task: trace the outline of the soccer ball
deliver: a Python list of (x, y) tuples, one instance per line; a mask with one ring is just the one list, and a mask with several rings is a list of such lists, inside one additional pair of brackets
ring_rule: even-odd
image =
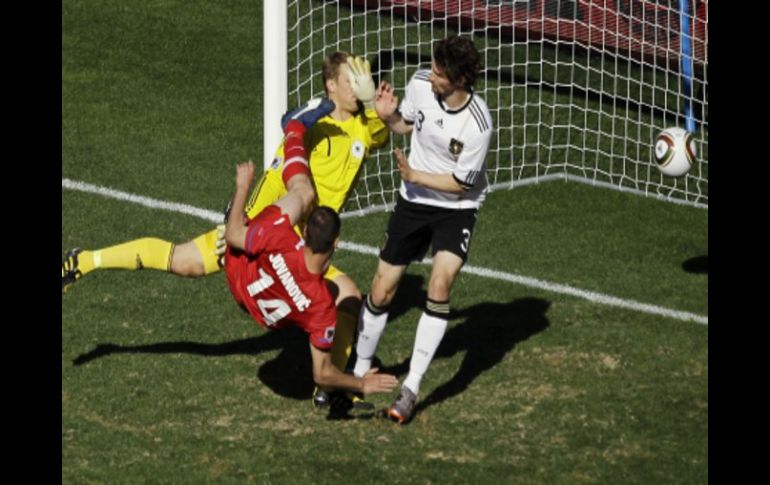
[(694, 138), (692, 134), (684, 129), (677, 127), (671, 127), (665, 129), (658, 134), (655, 141), (654, 150), (654, 155), (658, 168), (663, 174), (674, 177), (678, 177), (684, 175), (691, 169), (695, 162), (697, 153)]

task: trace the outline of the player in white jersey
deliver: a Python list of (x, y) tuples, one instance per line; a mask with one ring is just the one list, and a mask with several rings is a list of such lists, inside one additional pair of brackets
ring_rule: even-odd
[(420, 70), (415, 74), (407, 87), (406, 95), (400, 106), (400, 112), (405, 123), (413, 125), (408, 166), (414, 171), (420, 171), (429, 174), (451, 174), (455, 184), (449, 182), (440, 188), (432, 188), (430, 184), (410, 181), (402, 177), (402, 183), (399, 191), (402, 198), (414, 203), (457, 209), (479, 208), (484, 199), (487, 189), (486, 169), (485, 160), (491, 133), (491, 119), (485, 101), (471, 91), (462, 90), (461, 104), (452, 110), (434, 91), (430, 70)]
[(409, 373), (402, 386), (400, 394), (388, 411), (388, 416), (401, 423), (409, 422), (413, 414), (421, 381), (445, 332), (449, 313), (449, 295), (454, 281), (466, 259), (477, 212), (485, 197), (488, 186), (485, 161), (492, 132), (492, 119), (485, 102), (472, 89), (481, 68), (480, 57), (471, 39), (451, 36), (434, 44), (432, 70), (417, 71), (406, 87), (406, 94), (399, 108), (392, 86), (388, 85), (378, 95), (378, 113), (392, 131), (401, 134), (412, 133), (408, 161), (399, 148), (394, 150), (402, 180), (395, 209), (389, 220), (386, 237), (370, 292), (361, 310), (357, 348), (358, 359), (353, 372), (359, 377), (370, 369), (375, 351), (387, 321), (388, 309), (400, 281), (410, 262), (423, 259), (430, 244), (432, 248), (433, 263), (425, 309), (418, 324)]

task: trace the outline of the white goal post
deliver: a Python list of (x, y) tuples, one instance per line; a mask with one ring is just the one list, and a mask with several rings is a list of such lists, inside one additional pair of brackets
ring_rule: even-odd
[(276, 148), (282, 140), (282, 131), (278, 122), (283, 113), (287, 110), (288, 90), (287, 79), (288, 73), (287, 24), (287, 7), (286, 0), (271, 0), (263, 2), (263, 158), (264, 168), (268, 167), (271, 162)]
[[(430, 64), (432, 42), (453, 33), (472, 36), (483, 58), (485, 68), (475, 90), (487, 101), (496, 127), (487, 162), (492, 190), (557, 179), (589, 183), (707, 209), (708, 203), (708, 0), (272, 0), (265, 2), (265, 97), (265, 163), (269, 163), (281, 135), (278, 120), (286, 108), (323, 94), (320, 71), (323, 58), (338, 49), (364, 56), (371, 62), (375, 80), (388, 79), (400, 94), (414, 71)], [(392, 204), (399, 181), (388, 147), (378, 150), (363, 167), (359, 183), (345, 210), (349, 212), (374, 210)], [(669, 126), (680, 126), (695, 132), (699, 162), (682, 178), (664, 177), (654, 164), (653, 146), (656, 133)], [(393, 135), (391, 146), (408, 146), (407, 139)]]

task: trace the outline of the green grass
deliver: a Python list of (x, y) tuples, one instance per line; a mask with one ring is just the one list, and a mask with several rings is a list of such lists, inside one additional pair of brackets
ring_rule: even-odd
[[(262, 331), (232, 303), (222, 274), (192, 281), (148, 271), (135, 273), (97, 272), (78, 283), (62, 300), (62, 450), (64, 483), (112, 479), (118, 471), (124, 481), (179, 481), (195, 482), (215, 479), (267, 481), (310, 480), (328, 484), (341, 478), (370, 482), (382, 476), (400, 480), (465, 482), (470, 479), (538, 482), (707, 481), (708, 391), (708, 332), (705, 326), (601, 306), (586, 301), (468, 275), (459, 278), (452, 301), (456, 314), (424, 383), (423, 398), (437, 401), (422, 409), (413, 423), (403, 429), (378, 419), (327, 421), (323, 413), (312, 412), (308, 401), (312, 387), (305, 338), (299, 333)], [(563, 189), (577, 207), (615, 198), (616, 193), (567, 184), (550, 184), (527, 191), (494, 193), (483, 211), (470, 263), (484, 266), (494, 258), (498, 269), (574, 284), (589, 282), (612, 294), (702, 313), (706, 308), (706, 275), (685, 273), (677, 263), (691, 255), (685, 243), (674, 247), (676, 255), (661, 261), (644, 254), (621, 270), (602, 258), (607, 229), (583, 228), (584, 262), (573, 255), (573, 264), (595, 269), (572, 282), (569, 270), (558, 275), (559, 264), (537, 265), (551, 249), (543, 247), (537, 221), (549, 221), (556, 228), (567, 221), (536, 201)], [(65, 191), (63, 246), (108, 244), (150, 233), (179, 241), (206, 228), (207, 224), (191, 217), (153, 211), (91, 195)], [(417, 264), (408, 272), (377, 356), (385, 366), (403, 377), (429, 269)], [(377, 260), (341, 250), (335, 261), (366, 289)], [(640, 252), (672, 226), (656, 225), (637, 238), (611, 235), (618, 253)], [(384, 215), (345, 220), (345, 239), (371, 243), (376, 236), (365, 226), (383, 227)], [(506, 205), (529, 207), (523, 231), (514, 226), (494, 227), (493, 218)], [(661, 266), (675, 286), (701, 288), (668, 300), (655, 300)], [(695, 219), (706, 217), (699, 209), (678, 208)], [(378, 406), (385, 406), (394, 396), (372, 396)], [(120, 222), (103, 223), (102, 213), (119, 215)], [(640, 198), (624, 195), (631, 204)]]
[[(233, 304), (222, 273), (200, 279), (183, 279), (152, 271), (104, 272), (91, 273), (62, 297), (62, 483), (145, 482), (372, 483), (704, 483), (708, 481), (708, 326), (601, 305), (556, 293), (465, 274), (455, 284), (449, 330), (423, 383), (422, 404), (414, 421), (404, 428), (365, 414), (349, 420), (331, 420), (309, 406), (312, 387), (306, 337), (297, 331), (265, 332)], [(63, 4), (62, 173), (66, 177), (217, 211), (232, 193), (234, 163), (261, 154), (261, 11), (253, 2), (97, 2), (68, 0)], [(708, 316), (708, 273), (689, 270), (697, 258), (708, 260), (708, 211), (579, 184), (554, 182), (492, 193), (480, 213), (469, 264)], [(181, 242), (208, 229), (210, 223), (188, 216), (155, 210), (65, 189), (62, 195), (62, 253), (73, 246), (96, 248), (148, 235)], [(403, 281), (377, 355), (383, 367), (404, 378), (430, 268), (414, 264)], [(343, 221), (344, 239), (374, 246), (380, 243), (388, 215), (380, 213)], [(367, 291), (376, 265), (375, 257), (339, 250), (334, 260)], [(378, 408), (389, 404), (396, 393), (370, 396)]]
[[(250, 158), (261, 159), (261, 90), (262, 68), (259, 57), (261, 41), (261, 7), (253, 2), (110, 1), (106, 2), (68, 1), (63, 4), (62, 123), (63, 176), (189, 203), (203, 201), (210, 206), (224, 205), (227, 196), (225, 183), (230, 177), (213, 178), (220, 168)], [(150, 162), (159, 169), (154, 174), (145, 171)], [(195, 184), (180, 184), (191, 179)]]

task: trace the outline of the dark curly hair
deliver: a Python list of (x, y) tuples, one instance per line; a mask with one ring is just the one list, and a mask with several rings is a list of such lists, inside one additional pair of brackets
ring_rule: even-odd
[(305, 235), (305, 242), (314, 254), (326, 253), (332, 250), (335, 241), (340, 234), (341, 222), (338, 214), (331, 208), (324, 206), (319, 206), (312, 211), (308, 218)]
[(433, 59), (438, 67), (443, 70), (446, 77), (454, 84), (462, 84), (465, 88), (470, 90), (473, 86), (479, 74), (483, 67), (480, 58), (480, 56), (473, 42), (469, 38), (452, 35), (444, 39), (438, 41), (434, 44), (433, 53)]

